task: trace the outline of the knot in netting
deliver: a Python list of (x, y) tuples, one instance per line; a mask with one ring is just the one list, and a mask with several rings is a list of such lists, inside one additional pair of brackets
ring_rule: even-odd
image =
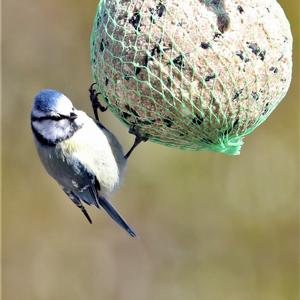
[(113, 113), (128, 126), (137, 125), (141, 132), (148, 135), (151, 141), (184, 149), (219, 151), (229, 154), (239, 154), (243, 137), (251, 132), (266, 119), (286, 94), (291, 80), (292, 58), (292, 38), (289, 24), (282, 9), (275, 0), (242, 0), (238, 1), (214, 0), (157, 0), (101, 0), (98, 5), (91, 37), (91, 58), (92, 72), (99, 91)]

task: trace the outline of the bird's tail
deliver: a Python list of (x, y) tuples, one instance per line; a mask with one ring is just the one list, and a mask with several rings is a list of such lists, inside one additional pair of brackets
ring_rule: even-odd
[(136, 237), (136, 233), (134, 231), (121, 216), (118, 212), (112, 205), (109, 201), (104, 198), (100, 196), (99, 195), (98, 199), (100, 206), (109, 214), (111, 218), (117, 222), (121, 227), (127, 231), (130, 236), (135, 237)]

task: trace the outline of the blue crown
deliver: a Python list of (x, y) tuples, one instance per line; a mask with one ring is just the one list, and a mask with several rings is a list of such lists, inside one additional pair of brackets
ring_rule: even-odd
[(47, 111), (51, 110), (58, 105), (58, 103), (62, 97), (64, 97), (65, 96), (61, 93), (55, 90), (51, 89), (43, 89), (35, 96), (34, 107), (36, 109), (42, 111)]

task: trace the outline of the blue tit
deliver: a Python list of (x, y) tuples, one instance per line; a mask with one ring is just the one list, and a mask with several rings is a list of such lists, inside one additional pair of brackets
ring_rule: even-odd
[(81, 210), (90, 223), (93, 223), (82, 202), (104, 209), (110, 216), (113, 219), (133, 237), (137, 235), (107, 199), (112, 192), (117, 188), (123, 176), (125, 170), (127, 159), (140, 140), (137, 137), (133, 146), (125, 156), (122, 147), (116, 137), (100, 122), (89, 117), (85, 112), (75, 109), (72, 103), (66, 96), (59, 92), (51, 89), (46, 89), (39, 92), (36, 96), (32, 107), (31, 118), (31, 125), (37, 150), (40, 158), (49, 175), (55, 179), (69, 197)]

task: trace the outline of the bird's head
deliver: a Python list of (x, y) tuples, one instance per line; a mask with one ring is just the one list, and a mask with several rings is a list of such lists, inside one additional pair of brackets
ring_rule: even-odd
[(43, 89), (35, 97), (31, 113), (31, 125), (36, 138), (41, 142), (48, 144), (55, 144), (72, 136), (80, 127), (76, 120), (78, 116), (77, 111), (70, 100), (63, 94), (55, 90), (49, 89)]

